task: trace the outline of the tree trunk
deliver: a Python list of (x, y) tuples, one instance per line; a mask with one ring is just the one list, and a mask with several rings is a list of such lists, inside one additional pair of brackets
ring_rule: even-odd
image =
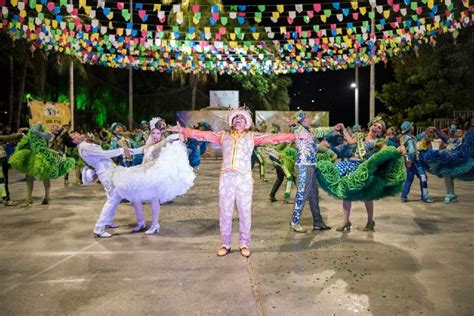
[(20, 66), (22, 67), (20, 71), (20, 84), (18, 94), (18, 105), (16, 119), (16, 129), (17, 131), (20, 126), (21, 122), (21, 116), (23, 105), (23, 96), (25, 88), (26, 78), (27, 67), (26, 63), (24, 63)]
[(192, 105), (192, 110), (195, 111), (196, 107), (196, 101), (197, 87), (198, 83), (199, 75), (195, 74), (191, 74), (190, 83), (191, 83), (192, 91), (192, 102), (191, 107)]
[(9, 79), (10, 83), (9, 90), (8, 113), (8, 124), (11, 128), (12, 127), (13, 119), (13, 107), (14, 99), (13, 101), (14, 95), (14, 66), (13, 57), (11, 54), (9, 57)]

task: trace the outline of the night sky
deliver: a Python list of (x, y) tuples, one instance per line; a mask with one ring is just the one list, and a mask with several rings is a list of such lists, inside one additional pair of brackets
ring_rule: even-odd
[[(330, 124), (341, 122), (349, 126), (354, 125), (354, 106), (355, 104), (354, 91), (350, 84), (355, 81), (355, 69), (344, 70), (306, 73), (302, 74), (292, 75), (293, 84), (289, 91), (291, 100), (290, 109), (295, 111), (298, 107), (303, 110), (322, 111), (330, 111)], [(369, 119), (369, 102), (370, 68), (368, 67), (359, 68), (359, 121), (360, 125), (368, 123)], [(392, 80), (392, 70), (389, 65), (377, 64), (375, 76), (376, 84), (376, 91), (381, 91), (382, 85)], [(376, 98), (376, 106), (375, 113), (384, 111), (383, 105)]]

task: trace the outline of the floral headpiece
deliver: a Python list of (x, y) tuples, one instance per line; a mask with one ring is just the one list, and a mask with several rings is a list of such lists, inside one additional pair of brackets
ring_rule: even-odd
[(152, 118), (149, 123), (150, 129), (151, 130), (155, 129), (156, 128), (161, 130), (165, 129), (166, 125), (166, 124), (165, 120), (159, 117), (154, 117), (156, 118)]
[(381, 116), (378, 116), (374, 117), (372, 121), (371, 120), (370, 125), (372, 125), (376, 123), (378, 123), (382, 125), (382, 131), (383, 133), (386, 129), (386, 124), (384, 120), (383, 120)]

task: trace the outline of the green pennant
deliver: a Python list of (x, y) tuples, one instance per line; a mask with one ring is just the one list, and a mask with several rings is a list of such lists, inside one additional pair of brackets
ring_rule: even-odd
[(60, 6), (66, 6), (67, 4), (67, 0), (60, 0)]
[(244, 45), (245, 47), (249, 47), (253, 44), (249, 41), (244, 41)]
[(220, 18), (221, 24), (225, 26), (228, 22), (228, 17), (224, 16), (223, 16)]
[(124, 21), (129, 21), (131, 16), (131, 15), (128, 10), (129, 9), (124, 9), (121, 11), (122, 17), (126, 20)]
[(302, 37), (305, 38), (309, 37), (308, 36), (308, 32), (307, 31), (303, 31), (302, 33)]
[(422, 0), (422, 3), (426, 4), (428, 0)]
[(338, 36), (336, 37), (335, 38), (335, 42), (339, 44), (341, 43), (341, 38), (342, 37)]
[(255, 18), (260, 19), (262, 18), (262, 13), (260, 12), (255, 12)]
[(416, 15), (412, 15), (412, 20), (414, 21), (418, 21), (418, 16)]
[(235, 12), (237, 11), (238, 7), (237, 5), (231, 5), (230, 7), (230, 11)]
[(31, 9), (35, 9), (36, 7), (36, 0), (29, 0), (29, 6)]
[(236, 27), (235, 26), (234, 31), (237, 35), (240, 35), (241, 31), (241, 28), (240, 27)]
[(69, 22), (68, 25), (69, 30), (72, 30), (70, 31), (74, 30), (75, 26), (76, 25), (72, 22)]
[(308, 24), (310, 22), (310, 18), (308, 16), (304, 16), (303, 19), (306, 24)]
[(202, 13), (200, 12), (198, 12), (194, 14), (194, 17), (199, 20), (202, 18)]
[(44, 15), (42, 12), (37, 15), (37, 16), (40, 20), (44, 21)]
[(306, 39), (302, 39), (301, 42), (302, 45), (307, 45), (308, 40)]
[(319, 32), (320, 28), (319, 25), (313, 25), (313, 29), (315, 32)]
[(244, 40), (245, 34), (246, 33), (241, 33), (236, 36), (241, 40)]
[(378, 29), (380, 31), (382, 29), (382, 25), (378, 24), (376, 24), (377, 31)]
[(453, 2), (452, 4), (451, 2), (448, 6), (447, 4), (447, 9), (451, 11), (453, 10), (454, 6)]
[(186, 41), (187, 40), (191, 40), (191, 35), (193, 34), (186, 33), (185, 36)]
[(172, 28), (172, 32), (175, 33), (175, 32), (179, 32), (179, 26), (173, 26)]
[(327, 9), (323, 11), (324, 15), (329, 18), (331, 15), (331, 10)]
[(363, 21), (362, 25), (365, 27), (368, 27), (369, 25), (369, 21), (365, 20), (367, 21)]
[(375, 12), (371, 11), (368, 13), (368, 17), (371, 19), (373, 19), (375, 16)]
[(410, 7), (412, 10), (416, 10), (418, 6), (418, 3), (416, 2), (411, 2)]
[(266, 8), (266, 6), (264, 5), (258, 5), (258, 8), (260, 12), (264, 12)]

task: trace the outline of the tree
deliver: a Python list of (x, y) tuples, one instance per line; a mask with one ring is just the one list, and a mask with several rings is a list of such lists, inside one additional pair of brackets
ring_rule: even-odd
[(436, 43), (433, 39), (430, 44), (424, 44), (416, 48), (412, 52), (393, 62), (395, 81), (384, 85), (381, 92), (376, 95), (385, 105), (392, 117), (392, 121), (397, 124), (406, 119), (424, 124), (430, 124), (434, 118), (451, 118), (453, 110), (463, 110), (474, 109), (474, 42), (472, 38), (472, 27), (460, 32), (458, 38), (456, 33), (443, 35), (438, 38)]
[(274, 75), (270, 76), (262, 75), (258, 75), (246, 76), (240, 75), (235, 77), (236, 81), (242, 85), (243, 93), (241, 96), (241, 101), (243, 101), (253, 110), (262, 110), (285, 111), (289, 110), (290, 99), (288, 93), (288, 87), (291, 86), (292, 82), (290, 78), (285, 76), (280, 76)]

